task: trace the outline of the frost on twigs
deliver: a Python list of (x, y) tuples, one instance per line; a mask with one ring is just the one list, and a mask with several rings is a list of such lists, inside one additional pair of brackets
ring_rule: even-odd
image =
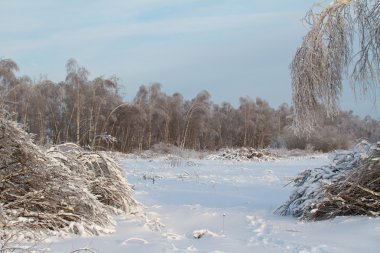
[(337, 154), (330, 165), (310, 170), (306, 170), (293, 179), (293, 183), (296, 188), (288, 201), (278, 208), (276, 212), (283, 215), (292, 215), (305, 220), (320, 220), (332, 218), (339, 216), (357, 215), (380, 216), (380, 150), (379, 143), (371, 146), (367, 141), (361, 141), (352, 152)]
[(375, 88), (379, 83), (380, 76), (379, 72), (380, 62), (380, 30), (379, 26), (380, 6), (380, 1), (360, 0), (356, 1), (350, 0), (333, 0), (330, 4), (321, 8), (314, 8), (308, 12), (304, 20), (309, 27), (308, 31), (296, 53), (290, 66), (292, 82), (294, 114), (294, 128), (297, 134), (311, 134), (321, 114), (333, 118), (339, 111), (339, 100), (342, 90), (342, 82), (345, 78), (349, 78), (353, 87), (358, 86), (362, 94), (374, 94)]
[(59, 145), (49, 149), (46, 153), (56, 161), (58, 166), (66, 166), (71, 170), (77, 173), (82, 177), (85, 177), (88, 189), (98, 200), (116, 213), (122, 212), (131, 213), (135, 212), (136, 202), (131, 198), (132, 188), (126, 182), (123, 174), (119, 166), (109, 157), (105, 153), (84, 151), (83, 149), (72, 143), (66, 143), (68, 144)]
[(95, 235), (112, 231), (115, 224), (111, 214), (120, 213), (133, 213), (138, 204), (131, 198), (132, 190), (127, 183), (119, 167), (109, 158), (104, 154), (85, 151), (74, 144), (64, 144), (45, 151), (33, 144), (31, 137), (20, 128), (16, 123), (0, 117), (0, 227), (5, 230), (7, 229), (43, 231), (45, 233), (53, 233), (57, 231), (62, 231), (70, 233)]

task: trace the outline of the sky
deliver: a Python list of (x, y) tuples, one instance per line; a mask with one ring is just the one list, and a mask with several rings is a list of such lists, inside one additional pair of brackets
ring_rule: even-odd
[[(64, 80), (66, 75), (65, 66), (68, 59), (73, 58), (81, 65), (89, 70), (91, 79), (100, 76), (110, 77), (114, 75), (118, 77), (123, 88), (121, 93), (130, 101), (135, 95), (140, 85), (149, 85), (156, 82), (162, 83), (162, 90), (168, 94), (179, 92), (187, 99), (191, 99), (202, 90), (208, 90), (215, 103), (229, 102), (238, 107), (240, 97), (262, 98), (275, 108), (285, 102), (291, 104), (291, 85), (289, 65), (296, 50), (307, 31), (307, 26), (301, 21), (305, 14), (317, 0), (267, 0), (263, 1), (247, 0), (74, 0), (60, 1), (56, 0), (1, 0), (0, 17), (0, 59), (11, 58), (20, 66), (20, 75), (27, 75), (36, 81), (42, 76), (56, 82)], [(370, 115), (378, 119), (379, 111), (370, 99), (356, 98), (348, 84), (341, 99), (343, 110), (352, 110), (361, 116)]]

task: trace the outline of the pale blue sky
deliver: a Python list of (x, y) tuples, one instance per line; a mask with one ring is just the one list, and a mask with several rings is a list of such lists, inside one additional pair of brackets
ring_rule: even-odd
[[(127, 99), (132, 99), (140, 85), (158, 82), (163, 83), (163, 90), (169, 94), (179, 91), (187, 98), (193, 98), (199, 91), (206, 89), (211, 93), (213, 101), (217, 103), (228, 101), (237, 106), (240, 97), (248, 96), (252, 98), (260, 97), (268, 101), (274, 108), (284, 102), (291, 103), (291, 85), (288, 65), (307, 30), (301, 21), (305, 13), (313, 4), (314, 0), (269, 0), (263, 1), (243, 0), (77, 0), (2, 0), (0, 11), (0, 58), (13, 58), (18, 63), (22, 74), (26, 74), (37, 80), (41, 74), (54, 81), (62, 81), (65, 77), (65, 65), (67, 60), (72, 57), (89, 70), (92, 78), (101, 75), (109, 76), (115, 75), (121, 79)], [(352, 109), (361, 115), (369, 114), (377, 118), (379, 111), (374, 109), (372, 103), (361, 100), (355, 102), (355, 97), (348, 86), (342, 100), (343, 109)]]

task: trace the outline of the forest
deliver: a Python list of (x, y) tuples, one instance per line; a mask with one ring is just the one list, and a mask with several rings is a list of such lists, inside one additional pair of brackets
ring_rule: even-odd
[(217, 150), (224, 147), (237, 147), (307, 149), (325, 152), (337, 149), (348, 149), (362, 137), (372, 142), (380, 139), (380, 122), (368, 116), (363, 119), (349, 111), (341, 111), (337, 117), (331, 118), (321, 115), (313, 133), (305, 136), (296, 135), (292, 129), (293, 115), (293, 107), (285, 103), (274, 109), (262, 98), (240, 97), (240, 105), (236, 108), (230, 103), (215, 104), (206, 90), (201, 91), (193, 98), (187, 101), (180, 92), (169, 95), (164, 92), (161, 83), (142, 85), (132, 101), (126, 101), (120, 93), (121, 85), (116, 77), (107, 78), (102, 76), (89, 80), (90, 71), (73, 59), (69, 59), (66, 64), (66, 79), (57, 83), (45, 78), (34, 82), (29, 76), (18, 76), (19, 67), (16, 62), (10, 59), (1, 59), (0, 64), (0, 97), (7, 113), (7, 117), (22, 124), (27, 132), (32, 133), (37, 144), (50, 145), (72, 142), (96, 150), (113, 150), (127, 153), (149, 149), (156, 144), (163, 143), (189, 149), (199, 150)]

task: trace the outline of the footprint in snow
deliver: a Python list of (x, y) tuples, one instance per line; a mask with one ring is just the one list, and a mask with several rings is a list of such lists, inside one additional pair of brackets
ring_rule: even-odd
[(266, 223), (264, 219), (260, 217), (256, 216), (246, 216), (247, 219), (249, 223), (250, 228), (251, 227), (254, 234), (249, 240), (250, 243), (254, 245), (265, 245), (272, 244), (273, 242), (270, 236), (270, 235), (272, 231), (272, 227)]
[[(329, 252), (325, 250), (326, 246), (325, 245), (307, 246), (296, 242), (283, 240), (274, 238), (275, 234), (279, 232), (277, 228), (267, 222), (263, 217), (255, 216), (246, 216), (249, 223), (249, 227), (252, 229), (253, 235), (249, 240), (249, 244), (257, 246), (262, 246), (279, 248), (284, 249), (284, 252), (310, 253), (326, 253)], [(290, 230), (284, 230), (288, 232)]]

